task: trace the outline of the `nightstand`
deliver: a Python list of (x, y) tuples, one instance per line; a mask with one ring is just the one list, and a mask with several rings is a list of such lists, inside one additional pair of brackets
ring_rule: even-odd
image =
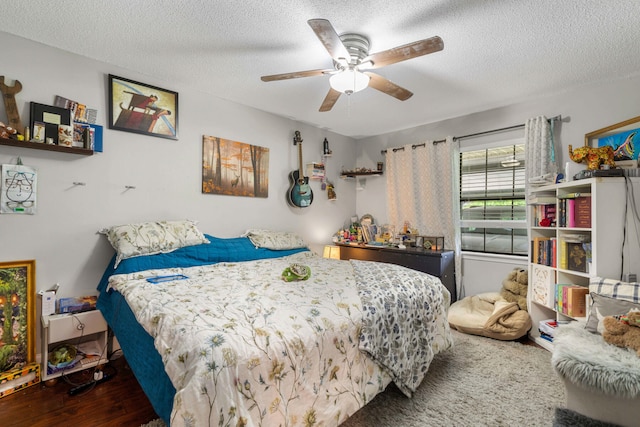
[[(108, 325), (98, 309), (84, 312), (71, 314), (58, 314), (42, 316), (42, 380), (46, 381), (50, 379), (100, 365), (108, 362), (107, 353)], [(61, 369), (51, 372), (48, 368), (49, 353), (62, 344), (69, 344), (89, 355), (82, 359), (69, 369)]]

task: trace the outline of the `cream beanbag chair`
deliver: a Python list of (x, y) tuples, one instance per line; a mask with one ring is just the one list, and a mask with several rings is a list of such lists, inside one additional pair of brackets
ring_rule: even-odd
[(463, 333), (484, 336), (500, 340), (514, 340), (523, 336), (528, 332), (532, 325), (530, 317), (526, 310), (521, 310), (516, 302), (509, 302), (498, 293), (490, 292), (467, 297), (452, 304), (449, 310), (448, 320), (451, 327)]

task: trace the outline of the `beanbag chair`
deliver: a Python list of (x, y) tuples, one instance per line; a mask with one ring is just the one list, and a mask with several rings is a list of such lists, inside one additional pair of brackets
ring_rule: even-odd
[(526, 310), (521, 310), (516, 302), (509, 302), (498, 293), (489, 292), (463, 298), (450, 306), (448, 320), (451, 327), (463, 333), (484, 336), (500, 340), (515, 340), (525, 335), (530, 329), (532, 325), (531, 318)]

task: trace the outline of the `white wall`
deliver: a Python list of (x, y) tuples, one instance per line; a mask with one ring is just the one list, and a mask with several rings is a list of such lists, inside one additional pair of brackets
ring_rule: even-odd
[[(529, 118), (541, 115), (549, 117), (560, 115), (565, 119), (556, 126), (556, 142), (558, 163), (562, 169), (568, 158), (568, 145), (579, 146), (584, 145), (584, 134), (640, 115), (640, 75), (628, 78), (615, 81), (602, 82), (574, 90), (529, 100), (504, 107), (373, 137), (358, 141), (357, 166), (367, 166), (382, 159), (381, 150), (405, 145), (422, 143), (426, 140), (440, 140), (449, 135), (458, 136), (521, 124)], [(386, 208), (386, 181), (382, 179), (368, 181), (366, 190), (357, 192), (357, 210), (359, 214), (370, 213), (380, 225), (389, 220)], [(487, 275), (497, 272), (510, 271), (511, 267), (502, 261), (478, 263), (476, 259), (464, 261), (463, 286), (468, 296), (487, 290)], [(494, 139), (510, 139), (524, 133), (521, 129), (474, 139), (479, 143)], [(466, 270), (472, 267), (473, 273)], [(501, 289), (498, 283), (496, 290)]]
[[(105, 237), (96, 233), (101, 228), (117, 224), (150, 220), (187, 218), (197, 220), (203, 232), (220, 237), (237, 237), (248, 228), (260, 227), (295, 231), (301, 234), (314, 250), (319, 250), (355, 211), (355, 184), (338, 178), (341, 165), (355, 165), (356, 149), (352, 139), (213, 97), (195, 87), (176, 87), (170, 82), (156, 80), (153, 76), (141, 75), (0, 32), (0, 40), (5, 56), (2, 69), (7, 85), (18, 79), (24, 88), (16, 96), (23, 124), (29, 123), (29, 101), (52, 105), (56, 95), (79, 101), (99, 110), (98, 123), (105, 126), (104, 152), (85, 156), (4, 146), (0, 146), (0, 164), (15, 164), (18, 158), (38, 170), (37, 215), (0, 215), (0, 261), (36, 259), (37, 290), (45, 289), (57, 282), (61, 285), (60, 296), (92, 294), (113, 252)], [(107, 129), (107, 77), (108, 73), (176, 91), (179, 95), (179, 140), (175, 141)], [(246, 198), (201, 193), (202, 135), (216, 136), (270, 148), (269, 198)], [(311, 182), (315, 200), (310, 207), (302, 209), (288, 207), (285, 196), (289, 188), (289, 172), (297, 168), (297, 150), (292, 141), (294, 130), (301, 130), (305, 162), (321, 161), (323, 138), (328, 137), (333, 154), (326, 164), (328, 176), (336, 186), (338, 201), (329, 201), (319, 182)], [(4, 107), (0, 107), (0, 121), (7, 122)], [(74, 186), (72, 182), (85, 182), (86, 186)], [(126, 185), (136, 186), (131, 190), (124, 189)]]

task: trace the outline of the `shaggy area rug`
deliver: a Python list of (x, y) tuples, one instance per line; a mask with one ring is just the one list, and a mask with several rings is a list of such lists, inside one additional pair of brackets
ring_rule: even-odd
[(620, 427), (619, 425), (601, 421), (593, 419), (566, 408), (557, 408), (556, 411), (554, 421), (552, 426), (555, 427)]
[[(556, 407), (565, 405), (565, 392), (561, 381), (551, 367), (551, 353), (537, 347), (476, 336), (462, 334), (454, 330), (455, 347), (435, 357), (423, 382), (412, 399), (406, 398), (393, 384), (344, 423), (340, 427), (370, 427), (489, 426), (552, 426)], [(145, 427), (164, 427), (160, 424), (146, 424)]]

